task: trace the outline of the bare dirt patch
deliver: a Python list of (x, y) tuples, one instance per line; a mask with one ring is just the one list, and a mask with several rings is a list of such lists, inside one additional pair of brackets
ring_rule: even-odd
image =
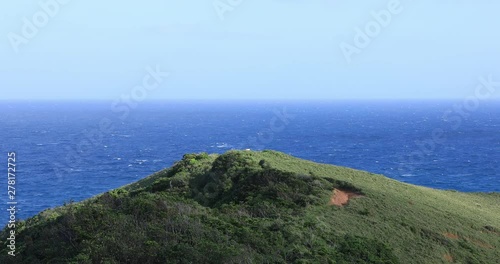
[(447, 262), (452, 263), (454, 261), (453, 257), (449, 254), (445, 254), (443, 257)]
[[(480, 247), (488, 249), (492, 249), (495, 248), (494, 246), (480, 240), (470, 238), (466, 237), (462, 237), (462, 240), (463, 239), (470, 243), (472, 243)], [(461, 237), (455, 234), (447, 232), (443, 233), (444, 236), (451, 239), (460, 239)]]
[(480, 247), (488, 249), (491, 249), (496, 248), (494, 246), (482, 241), (474, 239), (470, 239), (468, 237), (466, 240), (471, 242)]
[(334, 189), (330, 200), (329, 205), (333, 205), (337, 206), (342, 207), (347, 204), (348, 204), (350, 199), (358, 197), (362, 197), (364, 195), (354, 192), (345, 190), (335, 189)]
[(446, 232), (442, 234), (444, 235), (444, 236), (451, 239), (459, 239), (459, 236), (458, 235)]

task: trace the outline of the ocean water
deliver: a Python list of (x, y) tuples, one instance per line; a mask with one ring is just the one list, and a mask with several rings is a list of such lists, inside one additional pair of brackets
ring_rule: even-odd
[[(384, 175), (401, 181), (435, 188), (474, 192), (500, 192), (500, 101), (490, 101), (464, 107), (461, 101), (398, 101), (258, 102), (204, 102), (158, 101), (129, 106), (112, 106), (111, 102), (1, 102), (0, 107), (0, 159), (4, 159), (5, 180), (0, 181), (0, 199), (7, 209), (7, 152), (17, 152), (17, 169), (16, 198), (19, 218), (26, 218), (48, 208), (60, 205), (71, 200), (78, 201), (138, 180), (154, 172), (170, 166), (184, 154), (197, 152), (222, 153), (231, 149), (273, 149), (313, 161), (350, 167)], [(5, 212), (0, 219), (6, 221), (8, 216)]]

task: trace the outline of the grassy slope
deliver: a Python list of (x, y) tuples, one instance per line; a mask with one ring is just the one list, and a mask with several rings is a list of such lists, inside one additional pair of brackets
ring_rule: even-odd
[[(256, 152), (234, 152), (222, 156), (235, 158), (229, 161), (216, 155), (204, 156), (187, 156), (173, 168), (159, 172), (138, 182), (80, 203), (46, 211), (22, 224), (18, 229), (20, 233), (17, 241), (21, 256), (16, 261), (30, 263), (53, 261), (96, 262), (118, 263), (124, 261), (135, 261), (127, 254), (140, 251), (142, 261), (185, 259), (190, 258), (192, 263), (200, 262), (257, 263), (273, 258), (269, 263), (281, 262), (312, 263), (388, 263), (448, 263), (451, 258), (457, 263), (495, 263), (500, 257), (500, 194), (468, 193), (436, 190), (403, 183), (378, 175), (346, 168), (315, 163), (272, 151)], [(352, 199), (348, 205), (342, 208), (328, 205), (332, 189), (340, 186), (361, 190), (365, 197)], [(0, 264), (11, 261), (3, 249), (0, 256)], [(258, 179), (270, 177), (270, 181), (264, 186)], [(272, 168), (274, 172), (260, 175), (264, 168)], [(216, 174), (217, 191), (210, 190)], [(62, 244), (52, 241), (55, 236), (66, 243)], [(126, 244), (121, 240), (133, 240), (138, 243)], [(254, 178), (240, 175), (257, 173)], [(225, 181), (221, 174), (233, 177)], [(61, 254), (64, 246), (69, 253)], [(248, 166), (252, 171), (240, 171)], [(304, 190), (303, 185), (313, 186)], [(264, 159), (266, 165), (258, 165)], [(280, 172), (291, 172), (283, 176)], [(398, 261), (391, 260), (393, 254)]]
[[(396, 251), (398, 257), (409, 262), (430, 263), (438, 263), (444, 254), (458, 255), (454, 259), (465, 260), (459, 256), (465, 253), (459, 242), (465, 242), (471, 246), (474, 253), (484, 256), (488, 256), (488, 263), (495, 263), (500, 257), (500, 238), (499, 233), (485, 232), (484, 226), (500, 227), (500, 194), (463, 193), (451, 191), (443, 191), (402, 183), (385, 177), (381, 175), (375, 175), (364, 172), (310, 162), (279, 154), (280, 158), (275, 165), (279, 169), (304, 173), (311, 172), (317, 175), (323, 175), (346, 181), (363, 190), (367, 197), (354, 200), (345, 208), (331, 208), (325, 209), (334, 211), (331, 216), (338, 229), (353, 234), (382, 239), (388, 242)], [(441, 241), (443, 233), (450, 233), (458, 235), (460, 239), (446, 239)], [(263, 153), (263, 158), (271, 160), (275, 153)], [(369, 216), (363, 216), (354, 212), (368, 210)], [(480, 242), (493, 246), (494, 249), (485, 248)], [(477, 242), (468, 243), (472, 240)]]

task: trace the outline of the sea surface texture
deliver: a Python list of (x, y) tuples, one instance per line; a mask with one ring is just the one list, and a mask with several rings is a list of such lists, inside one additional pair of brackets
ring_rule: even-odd
[[(0, 194), (1, 202), (7, 209), (7, 153), (14, 150), (17, 154), (16, 199), (19, 212), (18, 218), (24, 219), (48, 208), (58, 206), (70, 201), (78, 201), (141, 179), (154, 172), (170, 166), (184, 154), (197, 152), (222, 153), (232, 149), (271, 149), (318, 162), (350, 167), (388, 176), (397, 180), (435, 188), (474, 192), (500, 192), (500, 105), (498, 101), (481, 102), (477, 105), (465, 105), (460, 101), (404, 101), (262, 102), (168, 102), (146, 102), (131, 104), (104, 102), (1, 102), (0, 107), (0, 164), (4, 164), (4, 178)], [(7, 221), (7, 213), (0, 215), (3, 224)]]

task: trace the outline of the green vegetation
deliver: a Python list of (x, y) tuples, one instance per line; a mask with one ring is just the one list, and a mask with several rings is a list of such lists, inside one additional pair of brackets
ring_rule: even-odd
[[(0, 233), (2, 243), (0, 263), (381, 263), (497, 263), (500, 258), (500, 193), (468, 193), (435, 190), (403, 183), (378, 175), (356, 170), (306, 161), (276, 151), (230, 151), (223, 155), (187, 154), (171, 168), (159, 172), (137, 182), (78, 203), (72, 203), (45, 211), (17, 225), (16, 247), (17, 257), (7, 255), (7, 232)], [(329, 205), (334, 189), (357, 195), (344, 206)]]

